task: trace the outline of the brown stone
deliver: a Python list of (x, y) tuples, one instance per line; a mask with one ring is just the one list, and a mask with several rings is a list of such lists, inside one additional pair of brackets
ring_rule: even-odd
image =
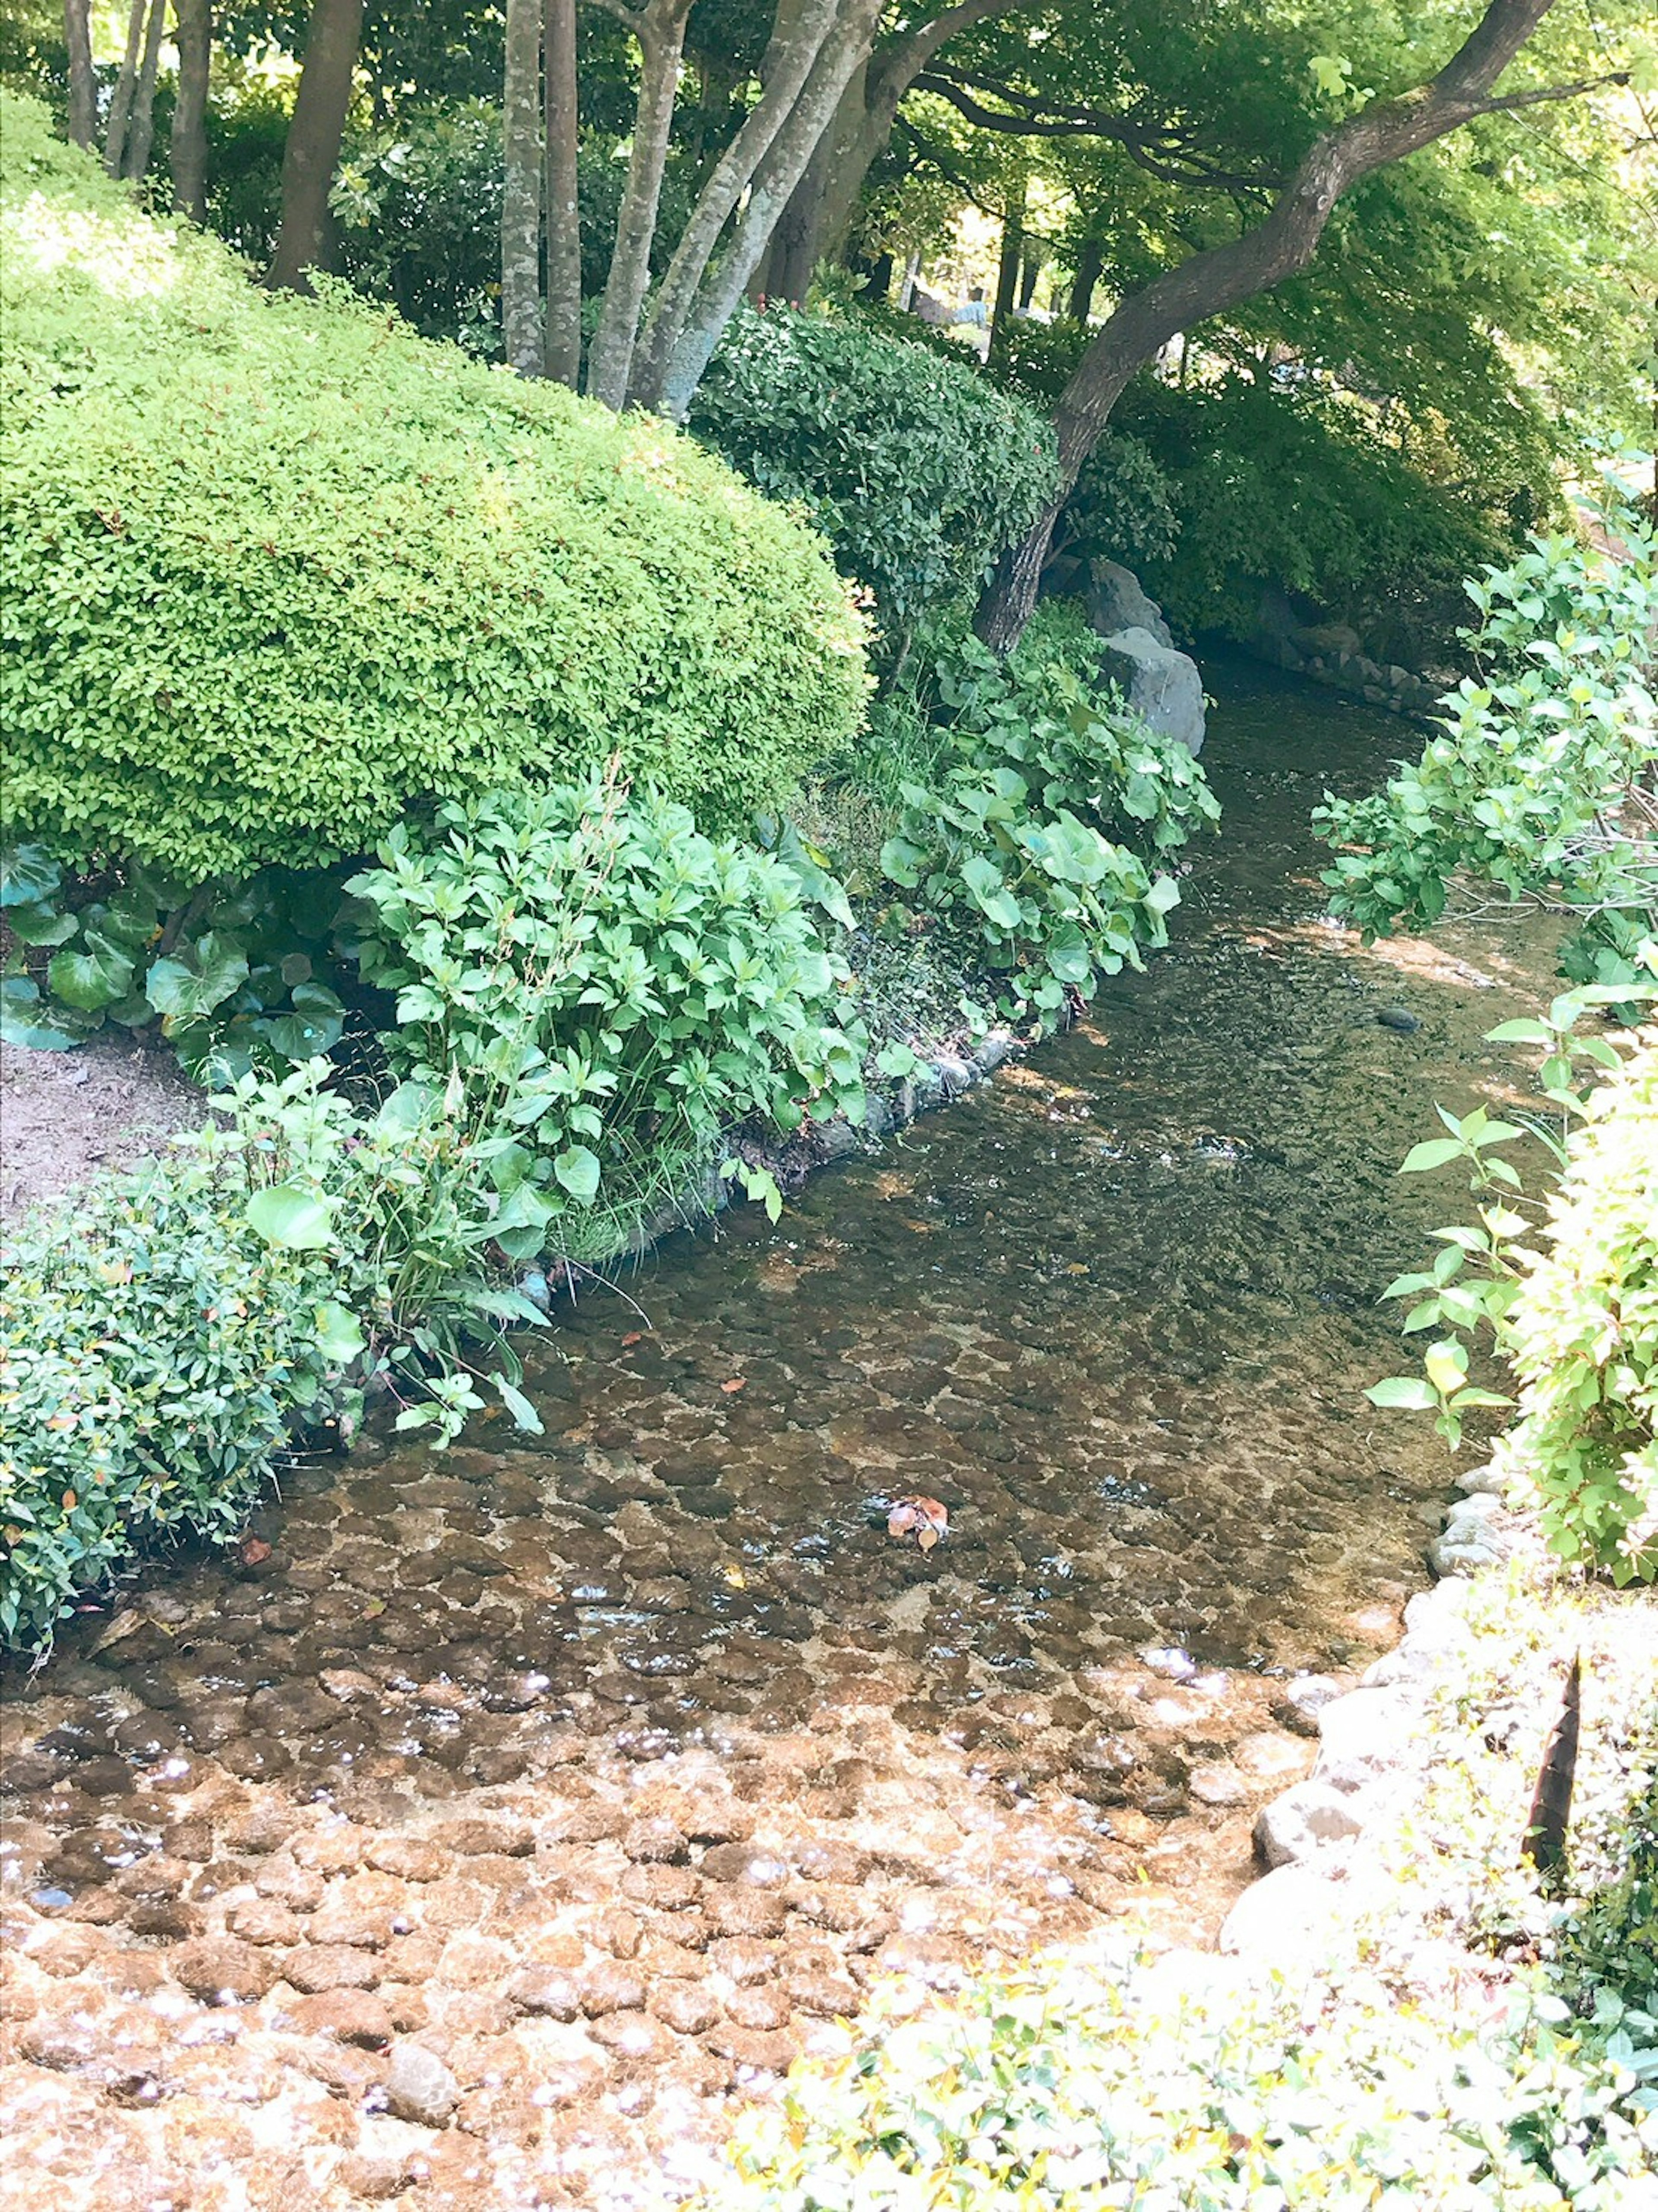
[(792, 2008), (786, 1995), (774, 1984), (760, 1984), (736, 1989), (726, 2001), (726, 2011), (732, 2021), (743, 2027), (768, 2031), (780, 2029), (787, 2024)]
[(321, 1901), (325, 1889), (322, 1875), (316, 1870), (299, 1865), (286, 1856), (270, 1858), (254, 1877), (254, 1886), (259, 1894), (300, 1911), (312, 1911)]
[(377, 2048), (389, 2042), (394, 2031), (390, 2010), (380, 1998), (364, 1990), (336, 1987), (302, 1998), (293, 2008), (295, 2021), (302, 2033), (367, 2049)]
[(440, 1848), (466, 1857), (489, 1855), (521, 1858), (533, 1855), (536, 1843), (536, 1830), (529, 1821), (489, 1819), (468, 1819), (443, 1823), (433, 1832), (432, 1841)]
[(581, 1988), (581, 2009), (592, 2020), (618, 2010), (642, 2008), (646, 1999), (645, 1982), (639, 1973), (619, 1962), (597, 1965), (584, 1977)]
[(704, 1888), (700, 1876), (688, 1867), (656, 1863), (632, 1864), (623, 1872), (619, 1886), (623, 1894), (634, 1902), (659, 1911), (680, 1911), (696, 1905)]
[(710, 2031), (704, 2039), (706, 2046), (719, 2056), (729, 2059), (738, 2069), (754, 2073), (783, 2073), (799, 2051), (795, 2039), (786, 2033), (751, 2030), (725, 2022)]
[(673, 1822), (665, 1818), (658, 1817), (635, 1820), (622, 1837), (623, 1848), (629, 1859), (637, 1863), (658, 1865), (679, 1864), (689, 1859), (689, 1840)]
[(282, 1973), (292, 1986), (307, 1994), (340, 1990), (372, 1988), (380, 1979), (379, 1966), (370, 1954), (346, 1945), (306, 1945), (287, 1954), (282, 1962)]
[(780, 1888), (789, 1881), (791, 1869), (784, 1858), (762, 1846), (733, 1842), (709, 1848), (701, 1863), (700, 1872), (711, 1882), (765, 1890)]
[(363, 1852), (364, 1862), (370, 1867), (405, 1881), (423, 1883), (438, 1881), (449, 1870), (450, 1855), (430, 1840), (422, 1838), (395, 1834), (374, 1837)]
[(629, 1960), (637, 1956), (642, 1939), (642, 1926), (636, 1914), (623, 1908), (615, 1908), (603, 1913), (594, 1925), (593, 1941), (617, 1959)]
[(582, 1995), (580, 1984), (570, 1972), (554, 1967), (532, 1965), (523, 1969), (507, 1984), (504, 1993), (508, 2002), (519, 2012), (565, 2022), (574, 2021), (582, 2011)]
[(658, 1982), (649, 1993), (648, 2010), (679, 2035), (698, 2036), (716, 2023), (722, 2009), (716, 1996), (705, 1984), (685, 1978)]
[(255, 2002), (267, 1992), (276, 1978), (276, 1967), (265, 1953), (235, 1941), (210, 1939), (184, 1944), (174, 1952), (169, 1962), (175, 1979), (203, 2002)]
[(292, 1856), (300, 1866), (324, 1874), (347, 1873), (360, 1864), (363, 1846), (368, 1839), (363, 1830), (349, 1826), (313, 1831), (295, 1839)]
[(226, 1924), (228, 1933), (241, 1942), (255, 1945), (290, 1945), (301, 1940), (304, 1931), (304, 1921), (276, 1899), (255, 1897), (234, 1906), (227, 1916)]
[(701, 1903), (701, 1915), (711, 1929), (721, 1936), (774, 1938), (781, 1935), (787, 1921), (784, 1901), (774, 1892), (743, 1887), (722, 1885), (711, 1888)]
[(641, 2009), (611, 2012), (594, 2021), (591, 2031), (594, 2041), (616, 2056), (641, 2064), (663, 2062), (674, 2050), (673, 2038), (668, 2029), (657, 2019)]
[(860, 1993), (852, 1982), (823, 1972), (805, 1971), (790, 1974), (785, 1985), (793, 2008), (802, 2014), (822, 2018), (850, 2018), (860, 2009)]
[(746, 1985), (768, 1979), (777, 1972), (780, 1963), (777, 1951), (767, 1943), (747, 1938), (732, 1938), (709, 1945), (708, 1963), (738, 1985)]

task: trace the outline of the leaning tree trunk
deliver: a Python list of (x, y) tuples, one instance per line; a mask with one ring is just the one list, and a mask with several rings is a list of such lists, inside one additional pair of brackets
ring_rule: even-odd
[(153, 0), (122, 161), (122, 174), (131, 180), (140, 180), (147, 174), (153, 141), (155, 91), (167, 10), (167, 0)]
[(349, 105), (360, 40), (363, 0), (314, 0), (299, 88), (284, 149), (280, 227), (266, 283), (270, 288), (309, 292), (308, 270), (322, 265), (328, 232), (328, 197)]
[(90, 27), (90, 0), (64, 0), (64, 24), (69, 86), (68, 131), (71, 143), (89, 149), (94, 143), (97, 100)]
[(105, 169), (112, 176), (121, 175), (128, 129), (137, 79), (140, 56), (148, 11), (147, 0), (131, 0), (124, 56), (112, 95), (106, 125), (104, 158)]
[(1060, 466), (1059, 490), (1023, 540), (1005, 556), (975, 618), (979, 635), (994, 649), (1005, 653), (1017, 642), (1035, 605), (1054, 523), (1127, 383), (1172, 337), (1280, 283), (1308, 267), (1340, 196), (1363, 177), (1430, 144), (1481, 113), (1569, 97), (1588, 88), (1578, 83), (1491, 99), (1491, 88), (1548, 12), (1554, 0), (1491, 0), (1479, 25), (1437, 76), (1401, 96), (1376, 102), (1317, 140), (1260, 225), (1225, 244), (1196, 254), (1121, 301), (1088, 345), (1054, 412)]
[(575, 0), (545, 0), (544, 30), (546, 247), (546, 297), (544, 375), (574, 388), (580, 380), (581, 277), (578, 174), (579, 125)]
[(645, 295), (675, 105), (689, 0), (656, 0), (637, 27), (642, 64), (629, 171), (598, 324), (589, 350), (586, 386), (589, 395), (619, 410), (626, 401)]
[(541, 372), (543, 350), (540, 290), (541, 174), (544, 154), (540, 93), (541, 0), (506, 0), (503, 107), (504, 185), (501, 223), (501, 301), (503, 346), (507, 364), (520, 374), (534, 377)]
[(170, 156), (174, 207), (199, 223), (206, 222), (206, 112), (210, 84), (212, 32), (211, 0), (175, 0), (175, 30), (179, 55), (178, 84), (171, 131)]

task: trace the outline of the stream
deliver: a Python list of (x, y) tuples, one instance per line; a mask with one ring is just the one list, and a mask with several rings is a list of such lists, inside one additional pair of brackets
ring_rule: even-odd
[[(1550, 992), (1550, 931), (1493, 916), (1369, 951), (1326, 919), (1308, 817), (1324, 788), (1361, 789), (1418, 741), (1411, 726), (1260, 671), (1220, 666), (1206, 763), (1225, 808), (1149, 974), (1109, 979), (1086, 1020), (878, 1152), (817, 1176), (773, 1230), (755, 1207), (668, 1242), (618, 1288), (586, 1291), (530, 1366), (544, 1437), (485, 1420), (446, 1455), (368, 1438), (349, 1459), (298, 1467), (252, 1525), (269, 1557), (163, 1565), (65, 1632), (49, 1666), (6, 1680), (0, 1910), (11, 1955), (0, 2059), (9, 2206), (142, 2212), (343, 2206), (664, 2208), (707, 2172), (732, 2113), (887, 1974), (948, 1991), (972, 1966), (1121, 1928), (1157, 1942), (1207, 1940), (1249, 1875), (1254, 1812), (1312, 1764), (1297, 1675), (1351, 1677), (1394, 1640), (1450, 1478), (1428, 1425), (1370, 1408), (1363, 1386), (1406, 1364), (1378, 1291), (1467, 1201), (1456, 1179), (1395, 1179), (1434, 1105), (1513, 1099), (1524, 1064), (1481, 1035)], [(911, 1492), (948, 1507), (949, 1535), (928, 1553), (886, 1533), (888, 1501)]]

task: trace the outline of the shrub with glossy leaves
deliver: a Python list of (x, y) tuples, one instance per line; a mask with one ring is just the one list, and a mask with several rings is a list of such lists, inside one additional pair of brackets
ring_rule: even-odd
[[(387, 1040), (394, 1059), (411, 1078), (458, 1086), (453, 1111), (493, 1139), (491, 1171), (503, 1202), (493, 1231), (506, 1248), (531, 1255), (550, 1247), (586, 1257), (616, 1249), (618, 1220), (674, 1197), (720, 1152), (723, 1132), (750, 1116), (793, 1128), (813, 1100), (860, 1111), (860, 1038), (845, 1021), (846, 963), (821, 938), (793, 871), (750, 844), (705, 837), (683, 808), (603, 785), (491, 795), (441, 809), (430, 834), (398, 828), (349, 887), (365, 903), (363, 973), (396, 994), (399, 1029)], [(750, 1185), (775, 1206), (774, 1188)]]
[(942, 358), (936, 348), (882, 334), (856, 317), (773, 308), (741, 310), (727, 330), (691, 406), (692, 428), (766, 493), (804, 504), (831, 543), (844, 569), (872, 589), (890, 647), (902, 645), (927, 611), (977, 589), (1004, 548), (1022, 537), (1057, 480), (1052, 426), (1029, 404), (992, 386), (972, 365)]
[(192, 883), (269, 864), (309, 865), (364, 851), (410, 807), (520, 779), (554, 781), (591, 771), (620, 747), (629, 767), (724, 824), (787, 793), (799, 769), (856, 727), (865, 689), (858, 626), (820, 542), (693, 441), (644, 416), (618, 417), (563, 389), (490, 370), (368, 307), (267, 296), (216, 240), (152, 221), (85, 155), (52, 139), (39, 105), (8, 97), (3, 112), (5, 587), (4, 834), (46, 840), (63, 860), (139, 858)]

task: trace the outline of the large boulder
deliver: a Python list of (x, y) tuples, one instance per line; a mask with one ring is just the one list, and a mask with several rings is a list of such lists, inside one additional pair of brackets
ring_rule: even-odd
[(1118, 562), (1099, 559), (1090, 564), (1090, 587), (1087, 597), (1090, 625), (1102, 636), (1110, 637), (1129, 629), (1144, 629), (1163, 647), (1172, 648), (1174, 639), (1159, 605), (1150, 598), (1133, 573)]
[(1104, 637), (1104, 672), (1118, 684), (1128, 702), (1154, 730), (1184, 745), (1195, 757), (1201, 750), (1206, 731), (1204, 694), (1200, 672), (1193, 659), (1163, 642), (1145, 627), (1132, 626)]

